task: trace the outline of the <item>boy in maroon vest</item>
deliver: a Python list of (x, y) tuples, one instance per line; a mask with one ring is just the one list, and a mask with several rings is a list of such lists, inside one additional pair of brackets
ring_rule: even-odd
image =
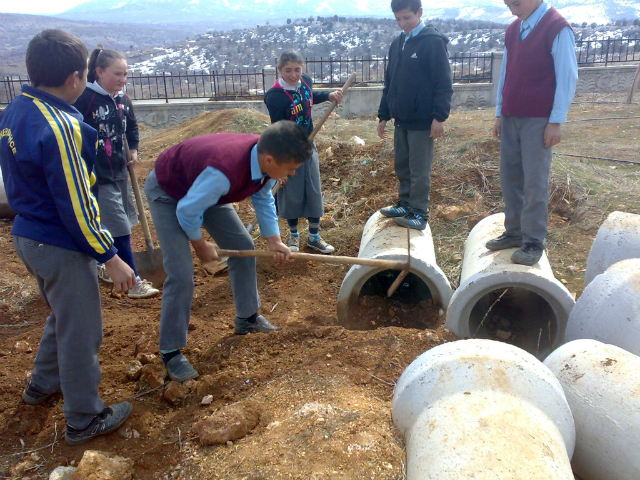
[[(164, 151), (156, 161), (155, 169), (147, 177), (145, 191), (163, 255), (164, 268), (167, 274), (163, 291), (160, 331), (160, 350), (170, 378), (182, 382), (197, 377), (198, 373), (179, 349), (187, 345), (187, 334), (194, 288), (193, 265), (190, 244), (194, 247), (196, 255), (203, 263), (219, 260), (215, 246), (202, 237), (201, 226), (209, 233), (221, 249), (253, 250), (254, 246), (252, 238), (231, 204), (251, 196), (263, 237), (267, 239), (270, 250), (277, 252), (275, 258), (278, 263), (287, 262), (291, 253), (280, 237), (274, 199), (271, 192), (275, 180), (293, 174), (297, 168), (311, 157), (312, 146), (304, 129), (293, 122), (281, 121), (268, 127), (260, 136), (225, 133), (205, 135), (189, 139)], [(259, 314), (260, 300), (257, 289), (256, 258), (229, 258), (228, 265), (236, 311), (235, 331), (238, 335), (253, 332), (266, 333), (278, 329)]]
[(548, 188), (553, 146), (561, 141), (561, 124), (565, 122), (574, 95), (577, 78), (577, 63), (574, 50), (575, 39), (569, 23), (553, 8), (541, 0), (505, 0), (505, 4), (518, 19), (510, 24), (506, 31), (504, 56), (496, 103), (496, 119), (493, 129), (493, 135), (501, 140), (500, 178), (505, 206), (505, 231), (501, 236), (487, 242), (486, 247), (491, 250), (519, 247), (510, 258), (514, 263), (533, 265), (539, 261), (546, 247), (548, 216)]

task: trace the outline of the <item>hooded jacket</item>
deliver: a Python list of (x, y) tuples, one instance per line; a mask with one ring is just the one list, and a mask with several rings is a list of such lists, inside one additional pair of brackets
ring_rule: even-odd
[(453, 91), (451, 71), (446, 46), (449, 40), (434, 27), (429, 24), (416, 35), (405, 42), (406, 33), (401, 33), (392, 43), (389, 50), (389, 62), (385, 75), (385, 83), (378, 113), (379, 120), (395, 119), (395, 126), (411, 130), (430, 130), (433, 118), (443, 123), (449, 116)]
[(131, 101), (124, 93), (120, 92), (116, 96), (112, 96), (95, 83), (89, 83), (74, 105), (84, 117), (84, 122), (96, 129), (98, 133), (98, 149), (95, 170), (98, 184), (112, 183), (127, 177), (127, 163), (124, 145), (123, 136), (126, 135), (130, 150), (137, 150), (139, 141), (138, 127)]

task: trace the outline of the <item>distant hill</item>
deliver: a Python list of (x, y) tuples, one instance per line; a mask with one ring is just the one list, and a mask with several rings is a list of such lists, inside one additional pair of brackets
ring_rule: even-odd
[[(92, 21), (106, 21), (105, 12), (115, 22), (124, 22), (154, 24), (183, 24), (204, 25), (216, 29), (227, 29), (284, 22), (288, 18), (294, 19), (319, 16), (374, 17), (392, 17), (388, 0), (361, 0), (350, 2), (339, 0), (190, 0), (91, 0), (60, 14), (61, 18)], [(571, 21), (603, 24), (620, 19), (634, 19), (640, 17), (640, 3), (632, 0), (553, 0), (549, 2)], [(450, 0), (446, 2), (439, 0), (424, 0), (423, 4), (426, 17), (450, 18), (470, 20), (481, 20), (508, 23), (512, 18), (502, 0)]]
[(44, 29), (57, 28), (70, 32), (82, 39), (90, 50), (100, 43), (109, 48), (113, 48), (124, 52), (139, 49), (150, 46), (161, 46), (183, 40), (194, 33), (194, 28), (174, 25), (170, 26), (131, 24), (117, 24), (102, 22), (86, 22), (66, 20), (60, 18), (35, 15), (11, 14), (0, 13), (0, 75), (25, 73), (24, 58), (28, 43), (34, 35)]

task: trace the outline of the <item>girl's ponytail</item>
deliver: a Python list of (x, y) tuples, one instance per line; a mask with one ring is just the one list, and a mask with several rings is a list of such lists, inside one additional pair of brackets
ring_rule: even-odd
[(89, 58), (87, 80), (89, 83), (93, 83), (97, 78), (96, 71), (95, 73), (96, 67), (97, 57), (103, 49), (100, 44), (99, 48), (94, 49), (91, 53)]
[(89, 58), (87, 81), (91, 83), (99, 79), (96, 72), (96, 68), (107, 69), (115, 59), (124, 59), (124, 56), (116, 50), (104, 49), (100, 43), (97, 48), (93, 50)]

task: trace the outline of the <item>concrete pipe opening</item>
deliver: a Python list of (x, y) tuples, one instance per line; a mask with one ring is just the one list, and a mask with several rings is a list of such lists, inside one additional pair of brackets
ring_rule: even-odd
[[(390, 270), (356, 265), (351, 268), (343, 280), (338, 299), (338, 323), (348, 329), (369, 330), (387, 326), (394, 326), (425, 329), (434, 327), (441, 314), (441, 310), (447, 306), (452, 294), (451, 288), (444, 274), (435, 263), (435, 252), (429, 227), (422, 231), (410, 230), (411, 260), (410, 272), (391, 298), (387, 298), (387, 291), (400, 272), (396, 270)], [(397, 226), (393, 220), (385, 217), (378, 212), (369, 219), (364, 228), (359, 254), (359, 258), (372, 258), (403, 261), (407, 260), (407, 229)]]
[(359, 291), (351, 296), (346, 315), (346, 321), (341, 324), (346, 328), (356, 330), (369, 330), (389, 326), (424, 329), (434, 327), (440, 317), (441, 303), (438, 295), (434, 298), (428, 285), (416, 273), (410, 272), (396, 291), (391, 297), (387, 297), (387, 291), (399, 274), (397, 270), (385, 270), (375, 273), (365, 280)]
[(459, 288), (452, 297), (447, 313), (446, 327), (462, 338), (486, 338), (511, 343), (542, 359), (564, 342), (565, 331), (569, 315), (575, 303), (572, 295), (554, 276), (545, 253), (535, 266), (515, 265), (510, 259), (514, 249), (488, 251), (485, 246), (488, 240), (499, 236), (504, 230), (504, 214), (496, 214), (482, 220), (471, 231), (466, 242)]
[(477, 301), (470, 306), (468, 317), (469, 330), (472, 338), (499, 340), (516, 346), (534, 354), (539, 358), (545, 358), (552, 350), (552, 346), (556, 343), (559, 327), (558, 317), (555, 310), (545, 297), (525, 286), (519, 286), (514, 284), (507, 287), (497, 288), (480, 295)]

